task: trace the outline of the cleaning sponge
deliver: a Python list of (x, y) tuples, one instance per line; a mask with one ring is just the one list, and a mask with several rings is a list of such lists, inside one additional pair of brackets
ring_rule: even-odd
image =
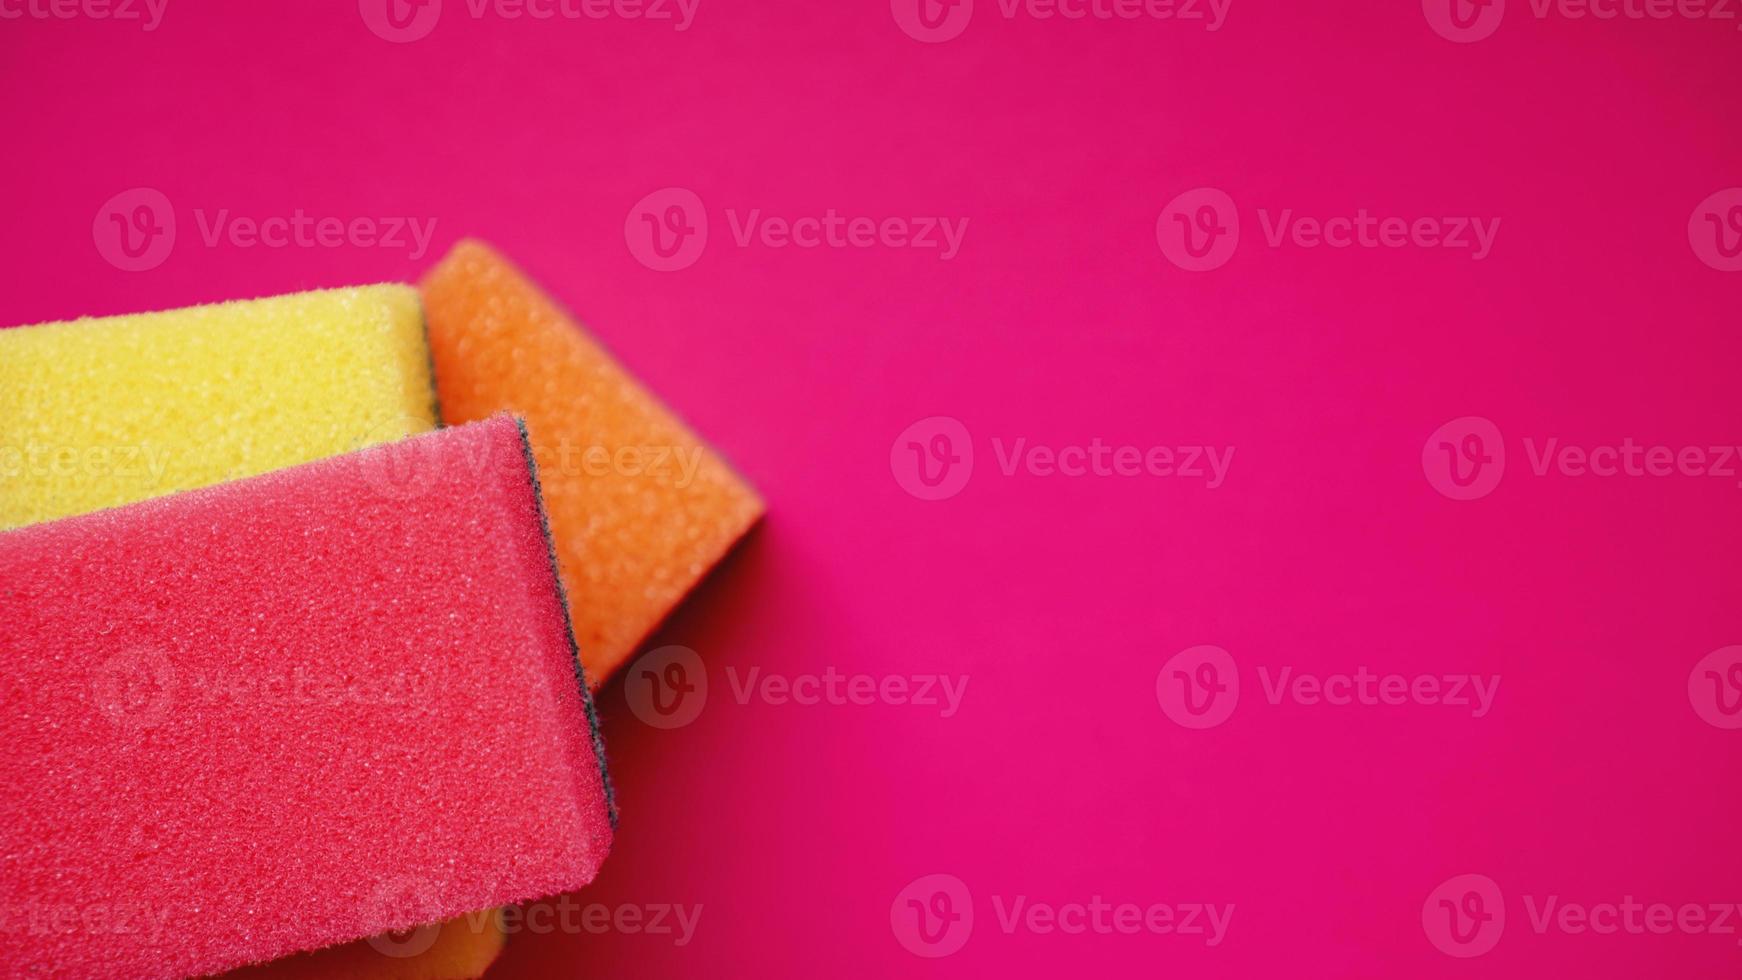
[(411, 287), (387, 285), (330, 290), (163, 312), (0, 329), (0, 529), (62, 517), (268, 471), (429, 430), (436, 421), (419, 297)]
[(467, 422), (504, 410), (523, 415), (538, 459), (561, 572), (569, 587), (571, 613), (591, 683), (600, 684), (764, 512), (756, 492), (518, 269), (482, 243), (460, 242), (422, 283), (442, 413), (447, 422)]
[(20, 973), (159, 977), (201, 974), (573, 889), (591, 880), (609, 847), (614, 816), (590, 701), (580, 675), (522, 430), (505, 416), (260, 476), (0, 534), (0, 742), (0, 904), (12, 919), (0, 933), (0, 962)]

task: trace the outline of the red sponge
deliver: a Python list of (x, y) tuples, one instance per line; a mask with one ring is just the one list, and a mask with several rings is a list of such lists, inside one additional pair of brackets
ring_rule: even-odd
[[(523, 433), (514, 419), (503, 416), (258, 477), (0, 534), (0, 827), (0, 966), (6, 973), (154, 977), (200, 974), (578, 888), (592, 879), (610, 845), (614, 815), (590, 702), (578, 666)], [(383, 955), (407, 955), (404, 944), (384, 943)]]

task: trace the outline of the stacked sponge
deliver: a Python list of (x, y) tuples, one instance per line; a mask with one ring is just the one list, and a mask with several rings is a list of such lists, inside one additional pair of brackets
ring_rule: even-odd
[[(463, 978), (481, 975), (504, 940), (492, 907), (585, 885), (608, 850), (615, 815), (589, 695), (763, 512), (755, 492), (528, 280), (486, 247), (464, 243), (416, 290), (374, 286), (0, 331), (0, 532), (0, 646), (9, 714), (0, 725), (0, 779), (12, 787), (0, 812), (1, 900), (48, 926), (4, 931), (0, 956), (27, 971), (173, 976), (238, 968), (247, 977)], [(148, 929), (59, 928), (70, 908), (149, 911)], [(598, 465), (663, 452), (668, 466)]]
[(621, 665), (661, 620), (763, 515), (764, 505), (752, 487), (521, 271), (483, 243), (463, 241), (425, 278), (423, 289), (444, 419), (451, 423), (473, 421), (503, 410), (524, 416), (540, 467), (555, 544), (586, 666), (595, 686)]
[(46, 324), (0, 331), (0, 530), (239, 478), (430, 430), (436, 425), (434, 391), (418, 295), (408, 287), (390, 285), (331, 290), (166, 312)]
[[(0, 535), (0, 619), (13, 627), (0, 637), (0, 696), (11, 710), (0, 716), (0, 779), (8, 788), (0, 840), (10, 901), (52, 923), (77, 909), (84, 929), (0, 930), (0, 959), (25, 972), (175, 976), (201, 974), (583, 886), (593, 878), (612, 840), (612, 805), (590, 700), (579, 672), (522, 432), (504, 416), (259, 476)], [(91, 908), (124, 915), (148, 929), (89, 922)], [(409, 474), (407, 482), (383, 483), (382, 473)]]

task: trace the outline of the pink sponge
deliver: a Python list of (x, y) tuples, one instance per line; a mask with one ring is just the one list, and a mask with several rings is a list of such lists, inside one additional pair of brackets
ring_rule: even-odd
[[(573, 889), (592, 880), (610, 845), (614, 813), (586, 686), (582, 683), (523, 433), (513, 418), (503, 416), (254, 478), (0, 534), (0, 915), (0, 971), (27, 974), (151, 977), (201, 974)], [(379, 939), (383, 956), (415, 954), (416, 934)]]

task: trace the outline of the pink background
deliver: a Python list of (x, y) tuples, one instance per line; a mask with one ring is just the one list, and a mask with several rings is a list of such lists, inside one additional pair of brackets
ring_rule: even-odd
[[(637, 20), (475, 19), (455, 0), (426, 39), (392, 45), (369, 31), (356, 4), (171, 2), (158, 29), (91, 19), (0, 20), (0, 179), (7, 188), (0, 321), (19, 323), (418, 276), (460, 235), (483, 236), (523, 263), (754, 479), (772, 505), (767, 525), (657, 638), (701, 653), (713, 690), (694, 724), (664, 732), (638, 722), (617, 682), (601, 700), (624, 819), (614, 855), (581, 902), (702, 904), (694, 941), (620, 933), (517, 936), (494, 977), (992, 975), (1736, 977), (1742, 936), (1536, 934), (1523, 901), (1742, 903), (1742, 733), (1703, 722), (1686, 690), (1696, 661), (1741, 639), (1742, 479), (1535, 476), (1521, 440), (1713, 446), (1742, 442), (1736, 392), (1742, 276), (1710, 268), (1689, 244), (1689, 215), (1709, 194), (1742, 184), (1738, 21), (1543, 19), (1515, 0), (1492, 38), (1460, 45), (1436, 35), (1419, 4), (1235, 0), (1219, 32), (1190, 22), (1008, 19), (984, 0), (959, 38), (929, 45), (905, 35), (884, 0), (702, 0), (690, 30)], [(1486, 718), (1443, 706), (1270, 705), (1256, 670), (1333, 673), (1499, 673), (1503, 684)], [(1183, 479), (1004, 476), (991, 443), (1086, 444), (1236, 446), (1225, 486)], [(1258, 211), (1502, 219), (1493, 251), (1267, 246)], [(969, 675), (962, 709), (737, 704), (725, 668), (791, 677), (832, 666), (848, 673)], [(726, 214), (968, 217), (962, 251), (737, 247)], [(1227, 938), (1004, 933), (992, 900), (1235, 904)], [(434, 218), (433, 249), (206, 246), (194, 213), (266, 216)], [(1155, 680), (1170, 656), (1201, 643), (1225, 648), (1242, 671), (1240, 705), (1221, 726), (1191, 731), (1162, 712)], [(707, 207), (712, 237), (693, 267), (661, 274), (637, 262), (624, 237), (631, 206), (666, 186), (691, 189)], [(962, 493), (935, 503), (907, 494), (890, 470), (896, 436), (926, 416), (953, 416), (971, 433), (977, 466)], [(1477, 960), (1444, 956), (1423, 932), (1422, 905), (1441, 881), (1486, 874), (1506, 896), (1505, 936)], [(1454, 502), (1423, 476), (1423, 442), (1462, 415), (1490, 419), (1506, 439), (1507, 473), (1490, 496)], [(1176, 194), (1220, 188), (1240, 207), (1240, 246), (1219, 270), (1187, 273), (1157, 247), (1157, 218)], [(920, 960), (896, 941), (890, 906), (910, 881), (954, 874), (971, 890), (976, 926), (959, 953)], [(178, 241), (157, 269), (123, 273), (99, 254), (92, 225), (105, 201), (141, 186), (174, 203)]]

